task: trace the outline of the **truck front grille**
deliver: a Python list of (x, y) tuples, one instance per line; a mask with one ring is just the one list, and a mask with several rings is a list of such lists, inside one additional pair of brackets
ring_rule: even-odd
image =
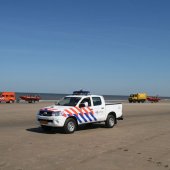
[(52, 116), (52, 113), (54, 112), (50, 111), (40, 111), (39, 114), (41, 116), (48, 116), (48, 117)]

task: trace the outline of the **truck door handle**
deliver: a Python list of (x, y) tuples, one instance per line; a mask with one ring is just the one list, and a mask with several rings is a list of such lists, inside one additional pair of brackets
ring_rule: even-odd
[(100, 108), (103, 109), (104, 109), (104, 107)]

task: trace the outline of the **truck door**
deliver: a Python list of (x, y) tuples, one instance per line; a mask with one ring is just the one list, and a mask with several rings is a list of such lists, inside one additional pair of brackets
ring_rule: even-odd
[[(96, 122), (97, 120), (95, 116), (93, 115), (92, 110), (93, 112), (91, 99), (92, 98), (88, 97), (86, 98), (85, 98), (81, 101), (79, 106), (81, 109), (80, 118), (83, 123)], [(81, 104), (85, 105), (83, 104), (88, 103), (87, 105), (89, 106), (85, 106), (81, 107)]]
[(103, 102), (102, 103), (101, 97), (92, 97), (93, 104), (92, 108), (95, 116), (96, 116), (97, 121), (103, 121), (105, 117), (104, 111), (105, 109), (104, 110), (105, 106)]

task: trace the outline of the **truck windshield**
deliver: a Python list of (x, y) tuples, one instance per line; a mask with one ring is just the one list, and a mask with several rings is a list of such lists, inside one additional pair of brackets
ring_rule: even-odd
[(57, 103), (57, 105), (66, 106), (76, 106), (79, 101), (81, 98), (79, 97), (65, 97)]

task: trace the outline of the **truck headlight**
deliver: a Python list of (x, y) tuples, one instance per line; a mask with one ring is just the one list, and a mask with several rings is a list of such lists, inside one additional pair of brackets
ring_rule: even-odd
[(58, 112), (53, 112), (52, 115), (55, 116), (61, 116), (62, 114), (62, 112), (60, 111), (56, 111)]

